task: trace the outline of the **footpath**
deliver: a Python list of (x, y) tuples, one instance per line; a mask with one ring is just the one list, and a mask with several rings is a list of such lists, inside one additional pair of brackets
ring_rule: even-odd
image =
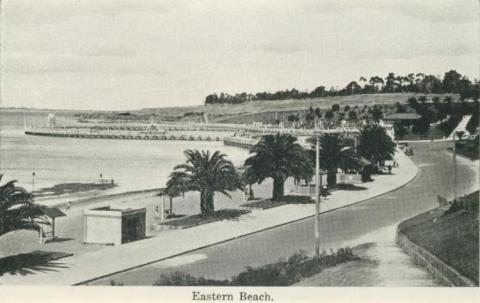
[[(194, 251), (203, 248), (297, 221), (312, 217), (315, 213), (315, 204), (288, 204), (265, 210), (254, 210), (250, 213), (242, 216), (237, 220), (227, 220), (210, 223), (187, 229), (168, 230), (152, 238), (116, 246), (108, 246), (96, 251), (64, 258), (57, 261), (63, 267), (58, 267), (51, 271), (40, 271), (27, 275), (13, 275), (7, 273), (0, 277), (0, 284), (7, 285), (77, 285), (118, 273)], [(324, 213), (365, 201), (392, 191), (404, 186), (416, 177), (418, 169), (410, 159), (401, 152), (395, 154), (399, 167), (394, 168), (391, 175), (382, 175), (374, 176), (374, 181), (361, 184), (364, 190), (352, 192), (347, 190), (336, 190), (326, 199), (322, 199), (321, 208), (321, 213)]]

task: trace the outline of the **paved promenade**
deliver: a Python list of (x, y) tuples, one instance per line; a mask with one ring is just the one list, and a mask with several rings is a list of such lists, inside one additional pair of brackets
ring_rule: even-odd
[[(188, 229), (172, 230), (166, 231), (156, 237), (119, 246), (105, 247), (99, 250), (62, 259), (57, 262), (64, 267), (55, 268), (54, 271), (38, 272), (26, 276), (5, 274), (0, 279), (0, 284), (15, 285), (72, 285), (86, 282), (95, 279), (189, 252), (274, 227), (310, 217), (314, 215), (315, 204), (290, 204), (266, 210), (255, 210), (235, 221), (223, 221), (211, 223)], [(363, 190), (353, 192), (345, 190), (333, 192), (326, 200), (322, 200), (321, 209), (322, 213), (357, 203), (378, 196), (396, 189), (412, 181), (418, 173), (418, 169), (408, 157), (399, 152), (397, 159), (399, 166), (393, 170), (392, 175), (381, 175), (373, 177), (376, 181), (362, 184)]]

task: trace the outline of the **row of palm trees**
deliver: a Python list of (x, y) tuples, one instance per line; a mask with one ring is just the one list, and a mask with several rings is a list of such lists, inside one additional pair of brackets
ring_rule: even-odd
[[(297, 182), (303, 181), (310, 182), (312, 178), (315, 156), (313, 148), (304, 148), (297, 142), (297, 138), (288, 134), (265, 135), (250, 149), (250, 157), (246, 159), (242, 173), (219, 151), (212, 153), (208, 151), (185, 150), (186, 162), (175, 167), (166, 185), (166, 194), (173, 198), (190, 191), (196, 191), (200, 193), (200, 207), (202, 215), (212, 215), (214, 211), (214, 197), (217, 192), (232, 197), (228, 193), (256, 183), (260, 184), (267, 179), (273, 179), (272, 201), (280, 201), (284, 196), (284, 186), (287, 179), (292, 177)], [(325, 134), (320, 137), (321, 153), (321, 168), (327, 172), (327, 182), (330, 187), (335, 186), (338, 167), (346, 171), (353, 169), (358, 169), (356, 160), (361, 156), (366, 158), (376, 165), (386, 159), (391, 158), (394, 152), (394, 144), (383, 128), (377, 125), (368, 125), (361, 131), (356, 149), (352, 147), (352, 140), (337, 134)], [(14, 180), (0, 186), (0, 236), (8, 232), (19, 229), (39, 229), (40, 224), (49, 224), (43, 217), (42, 206), (34, 203), (32, 194), (20, 187), (16, 186)], [(309, 142), (313, 145), (313, 137)]]
[[(229, 191), (234, 191), (256, 183), (260, 184), (267, 179), (273, 179), (272, 201), (280, 201), (284, 196), (284, 188), (286, 180), (291, 177), (298, 183), (303, 180), (308, 182), (312, 180), (315, 155), (315, 148), (304, 148), (297, 142), (297, 138), (288, 134), (264, 135), (250, 150), (250, 157), (245, 160), (243, 172), (239, 172), (225, 155), (218, 151), (211, 154), (207, 151), (187, 150), (184, 153), (187, 159), (185, 164), (176, 165), (167, 183), (166, 192), (171, 198), (192, 190), (200, 193), (200, 205), (202, 215), (212, 215), (214, 211), (214, 193), (220, 193), (230, 197)], [(377, 125), (368, 125), (361, 130), (357, 147), (353, 147), (353, 140), (337, 134), (323, 134), (320, 138), (320, 145), (322, 150), (320, 160), (321, 168), (327, 172), (327, 185), (333, 188), (336, 184), (336, 175), (339, 168), (345, 171), (362, 169), (359, 163), (359, 157), (364, 157), (376, 165), (393, 156), (395, 145), (383, 128)], [(314, 144), (316, 138), (310, 138), (307, 142)]]

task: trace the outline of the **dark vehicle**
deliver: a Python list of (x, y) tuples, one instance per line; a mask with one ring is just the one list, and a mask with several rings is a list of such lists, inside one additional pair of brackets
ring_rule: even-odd
[(407, 146), (405, 149), (405, 153), (407, 156), (411, 156), (414, 155), (413, 149), (412, 148)]

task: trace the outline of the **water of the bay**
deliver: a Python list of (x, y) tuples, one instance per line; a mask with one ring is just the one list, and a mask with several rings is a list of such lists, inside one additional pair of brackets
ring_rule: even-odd
[[(2, 111), (0, 115), (0, 173), (4, 175), (3, 181), (17, 179), (19, 185), (29, 190), (36, 189), (49, 188), (57, 184), (70, 183), (81, 183), (85, 184), (99, 182), (101, 175), (104, 180), (114, 180), (116, 187), (106, 190), (83, 193), (61, 195), (67, 198), (82, 198), (95, 194), (109, 194), (164, 187), (168, 177), (175, 165), (185, 162), (184, 150), (189, 149), (207, 150), (214, 151), (219, 150), (227, 155), (236, 165), (240, 165), (248, 154), (247, 150), (228, 146), (224, 146), (222, 142), (158, 141), (70, 138), (34, 136), (24, 134), (24, 120), (30, 125), (34, 119), (38, 125), (46, 120), (48, 112), (34, 113), (26, 111)], [(76, 120), (71, 114), (60, 115), (57, 112), (58, 120)]]

